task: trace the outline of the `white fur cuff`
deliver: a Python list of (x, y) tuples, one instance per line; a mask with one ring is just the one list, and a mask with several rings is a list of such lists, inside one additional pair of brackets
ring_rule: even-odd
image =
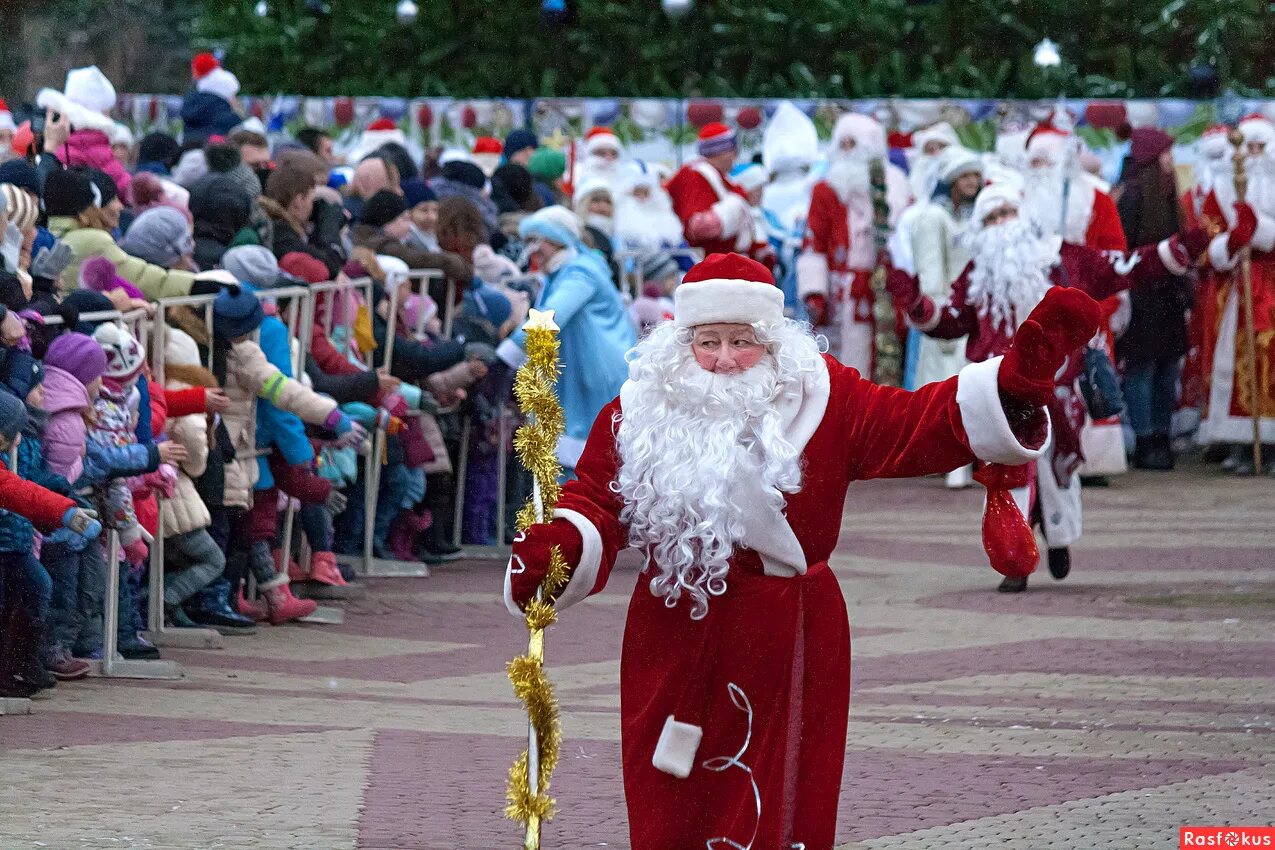
[(510, 337), (502, 341), (498, 346), (495, 353), (512, 369), (518, 370), (527, 361), (527, 356), (522, 348)]
[(1006, 419), (999, 395), (998, 376), (1002, 358), (998, 357), (983, 362), (970, 364), (959, 371), (956, 399), (969, 444), (976, 457), (986, 462), (1010, 465), (1019, 465), (1040, 458), (1049, 442), (1050, 436), (1049, 430), (1040, 446), (1033, 448), (1021, 444)]
[(718, 323), (750, 324), (761, 321), (776, 322), (783, 318), (783, 293), (776, 285), (755, 281), (722, 279), (682, 283), (674, 291), (676, 325), (683, 327), (692, 327), (703, 324)]
[(654, 752), (652, 763), (657, 769), (681, 779), (687, 778), (694, 767), (694, 759), (704, 732), (701, 727), (677, 721), (673, 715), (668, 715)]
[[(553, 517), (567, 519), (580, 532), (583, 543), (580, 563), (573, 569), (567, 585), (559, 595), (554, 604), (555, 609), (561, 611), (583, 600), (591, 593), (599, 575), (602, 556), (602, 542), (600, 533), (588, 519), (578, 512), (567, 509), (556, 509)], [(522, 618), (524, 614), (512, 597), (513, 558), (508, 561), (504, 582), (503, 597), (506, 608), (512, 616)]]
[(821, 253), (810, 251), (806, 251), (799, 256), (796, 262), (796, 270), (798, 294), (801, 298), (814, 294), (822, 295), (826, 297), (830, 295), (829, 282), (829, 266), (827, 256)]
[(1257, 251), (1268, 252), (1275, 248), (1275, 220), (1258, 212), (1257, 217), (1257, 226), (1251, 241), (1252, 248)]
[[(1180, 261), (1174, 251), (1180, 251), (1185, 254), (1185, 249), (1181, 247), (1181, 244), (1170, 238), (1160, 241), (1157, 245), (1157, 254), (1162, 263), (1171, 274), (1178, 276), (1185, 275), (1189, 270), (1187, 265)], [(1187, 258), (1188, 264), (1192, 258)]]
[(1239, 255), (1232, 256), (1228, 249), (1228, 234), (1224, 232), (1214, 237), (1209, 244), (1208, 253), (1209, 260), (1213, 269), (1219, 271), (1228, 271), (1235, 267)]

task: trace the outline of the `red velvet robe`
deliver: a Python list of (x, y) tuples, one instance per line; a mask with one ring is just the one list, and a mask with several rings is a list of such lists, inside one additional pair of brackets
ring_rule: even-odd
[[(804, 481), (800, 492), (789, 495), (783, 515), (759, 515), (740, 547), (733, 558), (724, 595), (711, 598), (706, 618), (693, 621), (686, 601), (672, 609), (650, 592), (646, 574), (639, 578), (628, 609), (621, 666), (621, 709), (624, 778), (633, 850), (721, 847), (829, 849), (833, 847), (849, 707), (850, 642), (845, 603), (828, 561), (837, 542), (847, 487), (858, 479), (918, 476), (949, 471), (979, 459), (1019, 464), (1037, 457), (1047, 438), (1047, 418), (1039, 416), (1021, 442), (1004, 419), (997, 388), (999, 359), (967, 367), (959, 376), (911, 392), (873, 384), (825, 354), (826, 374), (809, 381), (787, 434), (803, 452)], [(619, 517), (622, 502), (609, 486), (618, 476), (616, 437), (625, 393), (600, 412), (575, 471), (578, 478), (566, 484), (554, 515), (571, 520), (584, 539), (583, 556), (557, 606), (562, 609), (605, 587), (616, 553), (628, 545)], [(663, 736), (667, 726), (703, 730), (698, 746)], [(688, 773), (681, 779), (668, 770), (669, 762), (682, 763)], [(506, 604), (514, 608), (506, 578)]]
[[(1249, 443), (1252, 439), (1253, 383), (1243, 311), (1238, 257), (1227, 255), (1224, 232), (1214, 239), (1207, 256), (1213, 273), (1197, 299), (1197, 311), (1201, 313), (1208, 392), (1201, 432), (1202, 441), (1210, 443)], [(1255, 328), (1257, 343), (1259, 425), (1263, 442), (1275, 442), (1275, 218), (1257, 209), (1258, 225), (1252, 241), (1251, 264)], [(1233, 220), (1233, 191), (1220, 193), (1216, 187), (1205, 197), (1200, 217), (1210, 231), (1225, 230)]]

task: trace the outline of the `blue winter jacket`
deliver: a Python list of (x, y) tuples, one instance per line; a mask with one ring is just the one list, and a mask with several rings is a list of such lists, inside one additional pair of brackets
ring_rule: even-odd
[[(288, 465), (309, 464), (314, 458), (313, 448), (305, 432), (305, 425), (296, 415), (278, 408), (268, 400), (258, 399), (256, 436), (258, 449), (277, 447)], [(267, 316), (260, 327), (259, 344), (268, 361), (289, 378), (293, 377), (292, 363), (288, 328), (279, 318)], [(265, 490), (275, 487), (267, 457), (257, 457), (259, 475), (255, 490)]]

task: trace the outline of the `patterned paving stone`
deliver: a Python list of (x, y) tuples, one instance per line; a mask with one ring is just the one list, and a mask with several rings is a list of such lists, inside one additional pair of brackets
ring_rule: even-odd
[[(953, 848), (1171, 848), (1183, 823), (1269, 823), (1275, 820), (1275, 606), (1268, 601), (1275, 584), (1275, 488), (1266, 480), (1239, 481), (1188, 468), (1168, 476), (1132, 474), (1085, 496), (1088, 530), (1066, 583), (1036, 576), (1027, 595), (999, 596), (978, 544), (979, 493), (948, 493), (937, 479), (857, 485), (851, 492), (834, 569), (847, 600), (854, 643), (852, 704), (838, 850)], [(525, 719), (504, 677), (504, 663), (524, 645), (525, 633), (499, 602), (500, 564), (474, 560), (436, 570), (432, 578), (370, 581), (367, 597), (347, 605), (345, 625), (264, 628), (254, 637), (228, 639), (224, 651), (165, 651), (188, 669), (182, 682), (92, 681), (62, 684), (26, 716), (0, 717), (0, 848), (305, 848), (309, 850), (481, 850), (517, 846), (517, 830), (502, 817), (505, 770), (525, 742)], [(625, 605), (637, 577), (637, 559), (624, 555), (607, 591), (567, 613), (549, 635), (548, 657), (564, 713), (566, 746), (553, 786), (560, 813), (545, 829), (545, 848), (627, 847), (628, 820), (619, 773), (618, 663)]]

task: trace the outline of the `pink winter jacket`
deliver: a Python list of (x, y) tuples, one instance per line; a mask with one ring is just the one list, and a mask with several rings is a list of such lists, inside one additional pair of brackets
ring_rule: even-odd
[(112, 178), (118, 190), (121, 199), (126, 206), (131, 203), (130, 189), (132, 178), (112, 152), (110, 140), (106, 133), (97, 129), (76, 129), (71, 133), (66, 142), (57, 152), (58, 159), (67, 167), (78, 166), (90, 166), (104, 172)]
[(50, 414), (43, 431), (43, 450), (49, 469), (72, 483), (79, 479), (82, 473), (87, 440), (87, 428), (82, 412), (92, 408), (85, 386), (71, 374), (57, 367), (45, 365), (45, 410)]

